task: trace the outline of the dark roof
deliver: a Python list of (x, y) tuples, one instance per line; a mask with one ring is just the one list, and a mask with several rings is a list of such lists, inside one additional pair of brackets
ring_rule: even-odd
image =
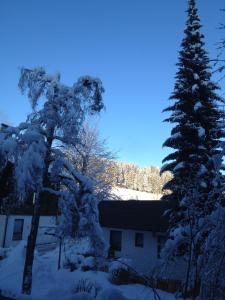
[(100, 224), (104, 227), (126, 229), (130, 229), (146, 231), (161, 232), (166, 232), (168, 225), (168, 217), (163, 216), (164, 212), (168, 209), (168, 205), (166, 202), (158, 200), (134, 200), (124, 201), (126, 200), (119, 201), (115, 200), (113, 201), (103, 201), (99, 204), (99, 208)]
[[(145, 231), (162, 232), (166, 232), (168, 225), (168, 217), (164, 217), (164, 212), (169, 208), (167, 202), (162, 201), (158, 200), (131, 200), (127, 201), (123, 200), (119, 201), (116, 200), (112, 201), (104, 201), (100, 202), (99, 207), (99, 218), (101, 226), (105, 227), (123, 229), (129, 229)], [(58, 202), (57, 198), (53, 195), (46, 195), (47, 199), (42, 199), (41, 204), (40, 211), (40, 215), (45, 216), (55, 216), (59, 213), (58, 210)], [(13, 214), (32, 215), (32, 209), (33, 209), (31, 205), (27, 205), (20, 208), (15, 208), (10, 212)]]

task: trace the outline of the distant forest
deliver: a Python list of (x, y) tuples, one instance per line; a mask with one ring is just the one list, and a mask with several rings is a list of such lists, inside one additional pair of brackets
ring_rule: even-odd
[(113, 161), (110, 165), (110, 171), (111, 181), (113, 178), (113, 185), (119, 186), (124, 188), (131, 189), (139, 191), (160, 194), (165, 194), (169, 191), (163, 191), (163, 187), (165, 183), (169, 181), (172, 177), (171, 172), (166, 172), (160, 175), (160, 168), (155, 166), (143, 167), (134, 164), (122, 162), (117, 162)]

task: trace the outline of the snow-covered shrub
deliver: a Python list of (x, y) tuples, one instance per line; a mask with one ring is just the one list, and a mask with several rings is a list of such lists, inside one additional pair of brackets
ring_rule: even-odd
[(85, 258), (81, 255), (75, 254), (74, 255), (66, 258), (64, 262), (64, 267), (68, 269), (72, 272), (75, 270), (80, 269), (80, 265), (81, 266), (84, 259)]
[(92, 280), (88, 278), (82, 278), (76, 283), (75, 284), (73, 291), (75, 294), (80, 293), (87, 293), (93, 297), (96, 298), (96, 297), (101, 289), (100, 285), (95, 281)]
[(105, 266), (107, 261), (103, 258), (101, 264), (96, 265), (96, 259), (94, 255), (95, 253), (90, 251), (90, 246), (91, 242), (89, 238), (85, 237), (82, 237), (78, 238), (78, 237), (74, 239), (67, 239), (64, 241), (63, 250), (64, 256), (65, 258), (64, 263), (64, 267), (69, 269), (73, 271), (77, 269), (84, 271), (95, 270), (99, 270), (104, 271), (102, 270), (108, 271), (107, 267)]
[(68, 257), (67, 257), (64, 263), (64, 267), (68, 269), (70, 269), (71, 272), (78, 269), (83, 271), (87, 271), (94, 270), (95, 268), (95, 260), (93, 256), (84, 257), (86, 256), (79, 254), (75, 254)]
[(84, 258), (83, 255), (77, 253), (77, 250), (75, 246), (68, 245), (67, 243), (65, 244), (64, 245), (63, 251), (64, 255), (64, 259), (63, 266), (68, 269), (70, 269), (71, 272), (75, 270), (80, 268), (80, 266), (82, 263)]
[(89, 257), (84, 257), (83, 261), (81, 265), (81, 269), (82, 271), (86, 271), (93, 270), (95, 268), (95, 264), (94, 257), (92, 256), (87, 256)]
[(88, 249), (88, 243), (87, 239), (76, 239), (68, 238), (70, 239), (65, 239), (63, 243), (64, 265), (64, 267), (69, 269), (72, 271), (77, 270), (75, 269), (80, 269), (81, 265), (82, 265), (84, 260), (84, 256)]
[(78, 269), (84, 271), (96, 270), (95, 262), (95, 258), (93, 256), (89, 256), (73, 253), (75, 254), (66, 257), (64, 263), (64, 267), (68, 269), (70, 269), (71, 272)]
[(127, 298), (123, 296), (122, 292), (115, 288), (108, 288), (106, 289), (100, 293), (98, 297), (97, 296), (97, 300), (128, 300)]
[(131, 279), (133, 274), (133, 272), (130, 267), (131, 265), (131, 259), (121, 258), (119, 259), (114, 261), (113, 260), (109, 266), (109, 279), (111, 283), (116, 284), (126, 284), (132, 281)]
[(112, 261), (111, 262), (109, 266), (109, 270), (110, 272), (117, 269), (123, 268), (127, 270), (132, 267), (132, 263), (131, 259), (124, 258), (120, 258)]

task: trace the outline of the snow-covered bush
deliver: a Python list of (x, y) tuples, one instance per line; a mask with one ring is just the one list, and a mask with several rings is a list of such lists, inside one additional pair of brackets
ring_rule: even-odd
[(122, 292), (115, 288), (108, 288), (106, 289), (100, 293), (97, 299), (98, 300), (128, 300), (127, 298), (123, 296)]
[(131, 259), (121, 258), (119, 259), (114, 261), (113, 260), (109, 266), (109, 279), (111, 283), (116, 284), (126, 284), (132, 281), (131, 277), (132, 279), (133, 272), (130, 267), (131, 265)]
[(85, 257), (85, 255), (75, 253), (69, 257), (68, 256), (64, 262), (64, 267), (70, 269), (70, 271), (73, 271), (78, 269), (84, 271), (95, 270), (95, 259), (93, 256), (89, 256)]
[(130, 269), (132, 266), (132, 260), (127, 258), (118, 258), (118, 259), (111, 261), (110, 265), (109, 266), (109, 271), (112, 272), (114, 270), (122, 268), (126, 270)]
[(95, 258), (92, 256), (87, 256), (89, 257), (84, 257), (83, 262), (81, 266), (81, 270), (83, 271), (87, 271), (95, 269)]
[(71, 272), (78, 269), (84, 271), (94, 270), (96, 269), (95, 262), (95, 258), (92, 256), (85, 257), (84, 255), (79, 254), (75, 254), (72, 256), (69, 257), (71, 258), (67, 258), (64, 263), (64, 267), (70, 269)]
[(101, 289), (100, 285), (95, 281), (92, 280), (88, 278), (82, 278), (76, 283), (75, 284), (73, 291), (75, 294), (80, 293), (86, 293), (90, 295), (95, 298), (96, 298)]
[(72, 271), (78, 269), (83, 271), (96, 270), (96, 267), (95, 258), (91, 252), (90, 251), (90, 242), (89, 238), (83, 237), (85, 238), (69, 239), (65, 240), (63, 248), (65, 260), (64, 261), (64, 268), (68, 268)]
[(63, 265), (66, 269), (70, 269), (71, 273), (72, 272), (75, 270), (80, 269), (80, 267), (82, 264), (84, 257), (82, 255), (78, 255), (76, 254), (74, 255), (66, 258)]

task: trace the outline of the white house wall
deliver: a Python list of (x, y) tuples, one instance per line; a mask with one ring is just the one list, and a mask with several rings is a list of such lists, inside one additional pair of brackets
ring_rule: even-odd
[[(116, 251), (116, 256), (121, 257), (130, 258), (132, 261), (132, 265), (137, 272), (142, 272), (147, 274), (153, 269), (156, 264), (158, 260), (157, 255), (157, 238), (152, 232), (146, 231), (131, 230), (125, 229), (127, 230), (116, 228), (103, 228), (104, 235), (107, 242), (110, 243), (110, 230), (117, 230), (122, 232), (122, 236), (121, 251)], [(139, 233), (143, 233), (144, 237), (144, 243), (143, 247), (135, 247), (135, 232)]]
[[(107, 243), (109, 244), (110, 240), (110, 230), (118, 230), (122, 232), (122, 236), (121, 251), (116, 251), (116, 256), (121, 257), (128, 258), (132, 260), (132, 266), (139, 272), (147, 274), (154, 268), (159, 260), (157, 257), (157, 236), (153, 232), (147, 231), (143, 231), (115, 228), (109, 228), (103, 227), (103, 232)], [(17, 245), (19, 242), (12, 239), (15, 219), (23, 219), (24, 221), (22, 240), (27, 240), (30, 231), (31, 223), (31, 216), (25, 215), (10, 215), (8, 218), (8, 223), (5, 243), (5, 247), (9, 247)], [(54, 233), (57, 220), (55, 216), (41, 216), (40, 220), (38, 233), (37, 244), (56, 242), (56, 237), (49, 235), (45, 235), (45, 231), (46, 232)], [(139, 233), (143, 233), (144, 237), (144, 242), (143, 247), (135, 247), (135, 232)], [(0, 247), (4, 237), (5, 216), (0, 215)]]
[(0, 215), (0, 247), (3, 247), (4, 239), (5, 232), (6, 220), (6, 216), (4, 215)]
[[(15, 219), (23, 219), (24, 221), (22, 240), (27, 240), (28, 236), (30, 232), (31, 225), (31, 221), (32, 217), (27, 215), (10, 215), (8, 218), (8, 223), (6, 236), (5, 247), (9, 247), (17, 245), (20, 241), (16, 241), (12, 239), (13, 235), (13, 231)], [(54, 242), (55, 241), (55, 237), (54, 236), (46, 235), (45, 232), (49, 232), (54, 233), (54, 228), (56, 225), (56, 217), (52, 216), (41, 216), (40, 218), (39, 227), (38, 231), (37, 244), (44, 243)]]

